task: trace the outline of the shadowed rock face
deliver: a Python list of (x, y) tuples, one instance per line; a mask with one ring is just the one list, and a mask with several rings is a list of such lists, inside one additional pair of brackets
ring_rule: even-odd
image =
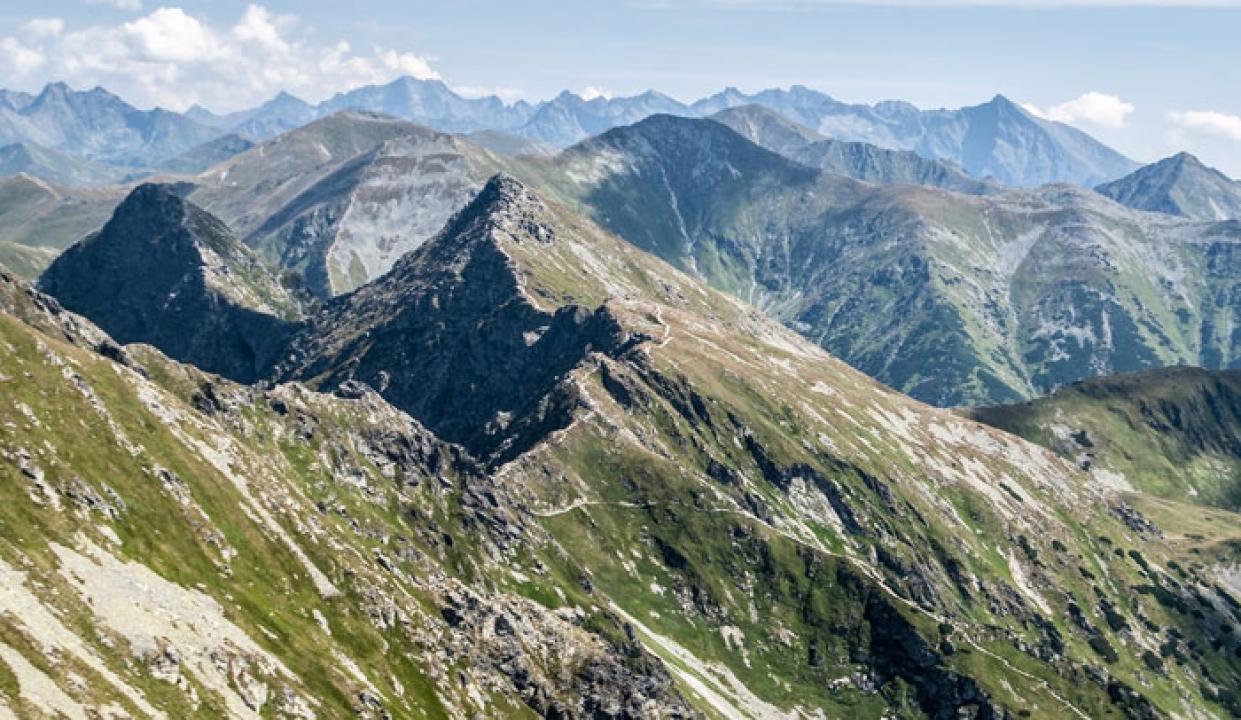
[(564, 374), (592, 352), (617, 353), (627, 347), (628, 337), (605, 306), (595, 310), (572, 304), (550, 312), (537, 308), (524, 293), (512, 262), (502, 249), (500, 235), (514, 242), (555, 243), (555, 235), (542, 213), (542, 203), (510, 177), (498, 176), (434, 240), (401, 260), (388, 275), (329, 305), (294, 342), (293, 360), (277, 373), (282, 377), (316, 378), (327, 388), (355, 379), (378, 389), (390, 402), (414, 415), (445, 439), (461, 443), (481, 456), (510, 456), (539, 437), (567, 423), (573, 404), (571, 392), (553, 392)]
[(270, 275), (264, 266), (216, 219), (180, 197), (172, 186), (150, 184), (139, 187), (121, 204), (104, 228), (67, 250), (40, 278), (39, 287), (72, 311), (88, 317), (121, 343), (147, 343), (160, 348), (169, 356), (239, 381), (250, 382), (260, 378), (291, 331), (298, 304)]

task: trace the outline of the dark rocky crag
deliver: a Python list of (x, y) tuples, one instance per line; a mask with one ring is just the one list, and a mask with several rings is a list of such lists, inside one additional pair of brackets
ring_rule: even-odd
[(38, 281), (40, 289), (57, 298), (68, 309), (88, 317), (121, 343), (149, 343), (174, 358), (245, 383), (261, 378), (291, 334), (301, 310), (300, 301), (278, 283), (272, 273), (215, 218), (181, 197), (174, 185), (145, 184), (131, 192), (103, 228), (70, 248), (45, 271)]
[(510, 176), (498, 175), (488, 183), (473, 202), (453, 217), (438, 236), (400, 260), (386, 276), (325, 306), (294, 339), (289, 360), (276, 371), (277, 378), (312, 378), (325, 388), (358, 379), (379, 390), (390, 402), (419, 418), (442, 437), (463, 444), (481, 457), (508, 458), (526, 449), (533, 440), (568, 423), (571, 396), (552, 392), (562, 376), (592, 352), (617, 355), (634, 343), (605, 307), (594, 308), (573, 304), (550, 310), (541, 309), (524, 293), (517, 270), (498, 242), (499, 236), (525, 243), (556, 243), (556, 233), (539, 215), (544, 204)]

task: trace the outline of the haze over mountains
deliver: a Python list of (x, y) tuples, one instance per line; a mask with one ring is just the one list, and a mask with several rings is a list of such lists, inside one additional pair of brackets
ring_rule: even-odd
[[(1002, 97), (962, 110), (923, 111), (901, 102), (851, 106), (802, 87), (746, 95), (732, 88), (689, 105), (657, 93), (587, 100), (567, 92), (539, 105), (460, 97), (441, 82), (402, 79), (309, 104), (287, 94), (239, 114), (139, 112), (103, 91), (0, 95), (13, 142), (0, 158), (19, 174), (0, 180), (0, 266), (0, 299), (0, 716), (669, 719), (1219, 718), (1241, 716), (1241, 380), (1241, 280), (1241, 230), (1229, 180), (1183, 155), (1142, 169), (1076, 130), (1036, 118)], [(95, 172), (122, 173), (102, 187), (68, 187)]]
[(1099, 186), (1098, 192), (1132, 208), (1177, 215), (1203, 221), (1219, 221), (1241, 217), (1241, 183), (1227, 177), (1217, 170), (1207, 167), (1192, 155), (1183, 152), (1174, 156), (1144, 167), (1125, 177)]
[(101, 88), (78, 93), (61, 84), (51, 84), (37, 96), (9, 92), (0, 103), (0, 144), (24, 143), (128, 169), (157, 168), (181, 154), (225, 134), (235, 134), (250, 141), (265, 140), (341, 110), (360, 110), (385, 114), (451, 133), (489, 132), (524, 138), (530, 145), (507, 143), (515, 148), (564, 147), (595, 134), (660, 113), (698, 118), (743, 105), (759, 105), (837, 141), (867, 143), (882, 148), (913, 151), (925, 159), (950, 161), (978, 180), (993, 179), (1005, 185), (1030, 186), (1059, 181), (1091, 186), (1118, 178), (1137, 168), (1136, 164), (1072, 127), (1036, 118), (1001, 96), (979, 106), (950, 110), (920, 110), (906, 103), (848, 104), (801, 86), (746, 95), (731, 88), (688, 105), (654, 91), (631, 97), (585, 99), (567, 91), (546, 102), (506, 104), (496, 97), (464, 98), (439, 81), (402, 77), (386, 85), (361, 87), (313, 105), (284, 93), (254, 109), (219, 116), (199, 106), (182, 115), (164, 110), (138, 111)]

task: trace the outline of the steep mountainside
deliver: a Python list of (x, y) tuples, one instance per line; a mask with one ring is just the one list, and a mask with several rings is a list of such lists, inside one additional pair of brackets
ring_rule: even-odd
[(465, 139), (472, 143), (502, 155), (511, 156), (516, 156), (528, 154), (543, 155), (554, 155), (559, 149), (550, 144), (499, 131), (489, 130), (481, 130), (464, 134)]
[(1241, 184), (1204, 165), (1195, 157), (1187, 153), (1181, 153), (1144, 167), (1125, 177), (1098, 187), (1097, 191), (1129, 207), (1181, 216), (1204, 221), (1215, 221), (1241, 218)]
[(979, 179), (993, 178), (1009, 186), (1035, 186), (1051, 182), (1069, 182), (1090, 187), (1117, 178), (1134, 170), (1138, 165), (1082, 132), (1063, 124), (1038, 119), (1001, 95), (982, 105), (951, 110), (921, 110), (905, 102), (883, 102), (872, 106), (843, 103), (811, 89), (796, 85), (788, 90), (766, 90), (749, 96), (732, 88), (694, 104), (693, 109), (705, 115), (731, 107), (755, 104), (770, 108), (789, 119), (829, 137), (843, 141), (863, 142), (886, 148), (911, 150), (928, 159), (949, 160)]
[(501, 158), (462, 139), (385, 116), (341, 112), (253, 148), (205, 172), (189, 198), (225, 221), (244, 242), (273, 264), (302, 272), (309, 290), (323, 298), (345, 292), (385, 273), (399, 257), (439, 230), (448, 218), (466, 204), (488, 176), (505, 163)]
[(128, 168), (147, 167), (216, 137), (220, 131), (198, 123), (180, 114), (160, 109), (141, 111), (101, 88), (85, 91), (74, 91), (63, 83), (50, 83), (40, 94), (18, 108), (0, 105), (0, 144), (29, 143), (91, 160)]
[[(1070, 464), (1016, 438), (909, 400), (874, 383), (749, 307), (707, 288), (507, 177), (496, 177), (435, 237), (401, 260), (387, 276), (327, 304), (300, 332), (277, 377), (297, 378), (347, 397), (371, 398), (362, 380), (441, 438), (461, 440), (487, 481), (472, 503), (438, 499), (416, 513), (391, 504), (384, 490), (336, 459), (352, 453), (312, 451), (296, 464), (318, 480), (266, 512), (291, 521), (284, 533), (335, 590), (356, 593), (331, 605), (301, 583), (299, 599), (260, 623), (272, 633), (254, 641), (273, 652), (320, 608), (330, 627), (346, 615), (394, 644), (402, 639), (401, 612), (419, 629), (418, 584), (460, 582), (524, 595), (595, 639), (604, 662), (587, 670), (538, 672), (506, 652), (477, 652), (445, 674), (459, 698), (475, 674), (499, 666), (514, 684), (488, 684), (496, 699), (519, 697), (543, 717), (662, 717), (684, 715), (677, 697), (708, 717), (1084, 717), (1223, 714), (1239, 683), (1235, 599), (1215, 583), (1212, 567), (1182, 565), (1142, 517)], [(404, 715), (394, 687), (415, 687), (417, 657), (395, 669), (402, 648), (372, 644), (358, 663), (378, 705)], [(477, 640), (544, 635), (533, 620), (493, 621), (486, 600), (463, 600), (426, 607), (453, 628), (475, 628)], [(258, 438), (297, 438), (266, 427), (262, 399), (232, 413), (230, 395), (197, 390), (206, 409), (221, 407)], [(415, 595), (362, 594), (358, 585), (388, 572)], [(56, 539), (56, 566), (83, 567), (69, 551), (90, 557), (94, 549)], [(350, 602), (377, 596), (390, 601), (379, 614), (349, 614)], [(407, 492), (451, 492), (459, 483), (425, 477)], [(230, 590), (247, 582), (179, 576), (175, 579)], [(619, 688), (607, 702), (583, 702), (583, 688)], [(563, 662), (580, 658), (566, 643), (538, 655)], [(399, 552), (398, 533), (412, 538), (418, 552)], [(624, 662), (606, 663), (608, 647), (623, 648)], [(325, 503), (325, 515), (302, 507), (302, 498)], [(347, 433), (353, 421), (343, 416), (331, 426)], [(522, 691), (544, 676), (551, 688)], [(556, 712), (545, 699), (570, 697)], [(432, 635), (419, 648), (446, 647)], [(352, 522), (356, 536), (337, 538)]]
[(316, 394), (294, 385), (261, 390), (233, 385), (138, 346), (122, 352), (97, 329), (0, 273), (0, 520), (6, 529), (0, 541), (0, 714), (19, 717), (256, 718), (690, 717), (692, 712), (662, 665), (624, 632), (622, 621), (605, 606), (584, 602), (557, 609), (530, 550), (539, 530), (506, 488), (492, 481), (459, 449), (439, 441), (416, 422), (367, 391), (343, 398)]
[(1094, 379), (1068, 386), (1046, 397), (1016, 405), (974, 409), (971, 414), (975, 419), (1011, 432), (1048, 447), (1099, 476), (1102, 481), (1180, 501), (1213, 505), (1241, 511), (1241, 372), (1175, 367)]
[(146, 184), (135, 189), (117, 209), (109, 223), (60, 255), (39, 279), (39, 286), (71, 310), (87, 316), (122, 343), (142, 342), (156, 345), (169, 355), (208, 371), (252, 382), (270, 364), (288, 332), (287, 322), (300, 314), (299, 302), (274, 279), (264, 265), (218, 220), (180, 197), (173, 186)]
[(103, 225), (128, 191), (123, 187), (111, 187), (94, 189), (58, 187), (34, 176), (19, 175), (0, 179), (0, 263), (27, 279), (35, 278), (62, 250)]
[(928, 160), (911, 151), (887, 150), (867, 143), (832, 140), (781, 116), (773, 110), (758, 105), (745, 105), (721, 111), (709, 117), (731, 128), (755, 144), (803, 164), (829, 172), (877, 184), (914, 184), (938, 187), (973, 194), (999, 191), (999, 187), (972, 178), (959, 169), (943, 161)]
[(763, 150), (716, 122), (658, 116), (586, 141), (530, 171), (531, 176), (631, 242), (764, 309), (864, 372), (920, 399), (940, 405), (991, 404), (1025, 398), (1088, 376), (1180, 363), (1229, 366), (1241, 359), (1238, 343), (1231, 330), (1237, 277), (1229, 260), (1241, 233), (1238, 223), (1209, 225), (1132, 211), (1087, 191), (1065, 185), (979, 198), (914, 186), (875, 187), (815, 171)]

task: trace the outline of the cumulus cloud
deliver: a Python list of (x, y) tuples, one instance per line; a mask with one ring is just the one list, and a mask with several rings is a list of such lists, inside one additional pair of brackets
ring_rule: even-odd
[(260, 5), (249, 5), (232, 26), (219, 27), (177, 7), (160, 7), (140, 17), (114, 25), (98, 25), (69, 29), (59, 17), (28, 21), (16, 35), (0, 38), (0, 76), (8, 77), (8, 84), (34, 89), (46, 81), (63, 80), (76, 87), (104, 86), (139, 105), (159, 105), (179, 110), (197, 102), (222, 112), (253, 105), (283, 89), (313, 101), (359, 85), (384, 82), (403, 74), (426, 80), (440, 77), (425, 56), (388, 48), (355, 49), (345, 42), (317, 43), (305, 36), (295, 16), (274, 13)]
[(1021, 105), (1024, 109), (1039, 118), (1071, 124), (1077, 124), (1083, 122), (1106, 128), (1117, 129), (1126, 127), (1128, 115), (1135, 111), (1135, 107), (1116, 96), (1093, 91), (1086, 93), (1075, 99), (1043, 109), (1028, 103)]
[(1184, 111), (1170, 113), (1170, 119), (1182, 128), (1228, 139), (1241, 142), (1241, 116), (1213, 111)]
[(49, 37), (59, 35), (64, 29), (64, 19), (57, 17), (48, 17), (44, 18), (36, 18), (29, 21), (24, 25), (23, 30), (31, 36), (36, 38)]

